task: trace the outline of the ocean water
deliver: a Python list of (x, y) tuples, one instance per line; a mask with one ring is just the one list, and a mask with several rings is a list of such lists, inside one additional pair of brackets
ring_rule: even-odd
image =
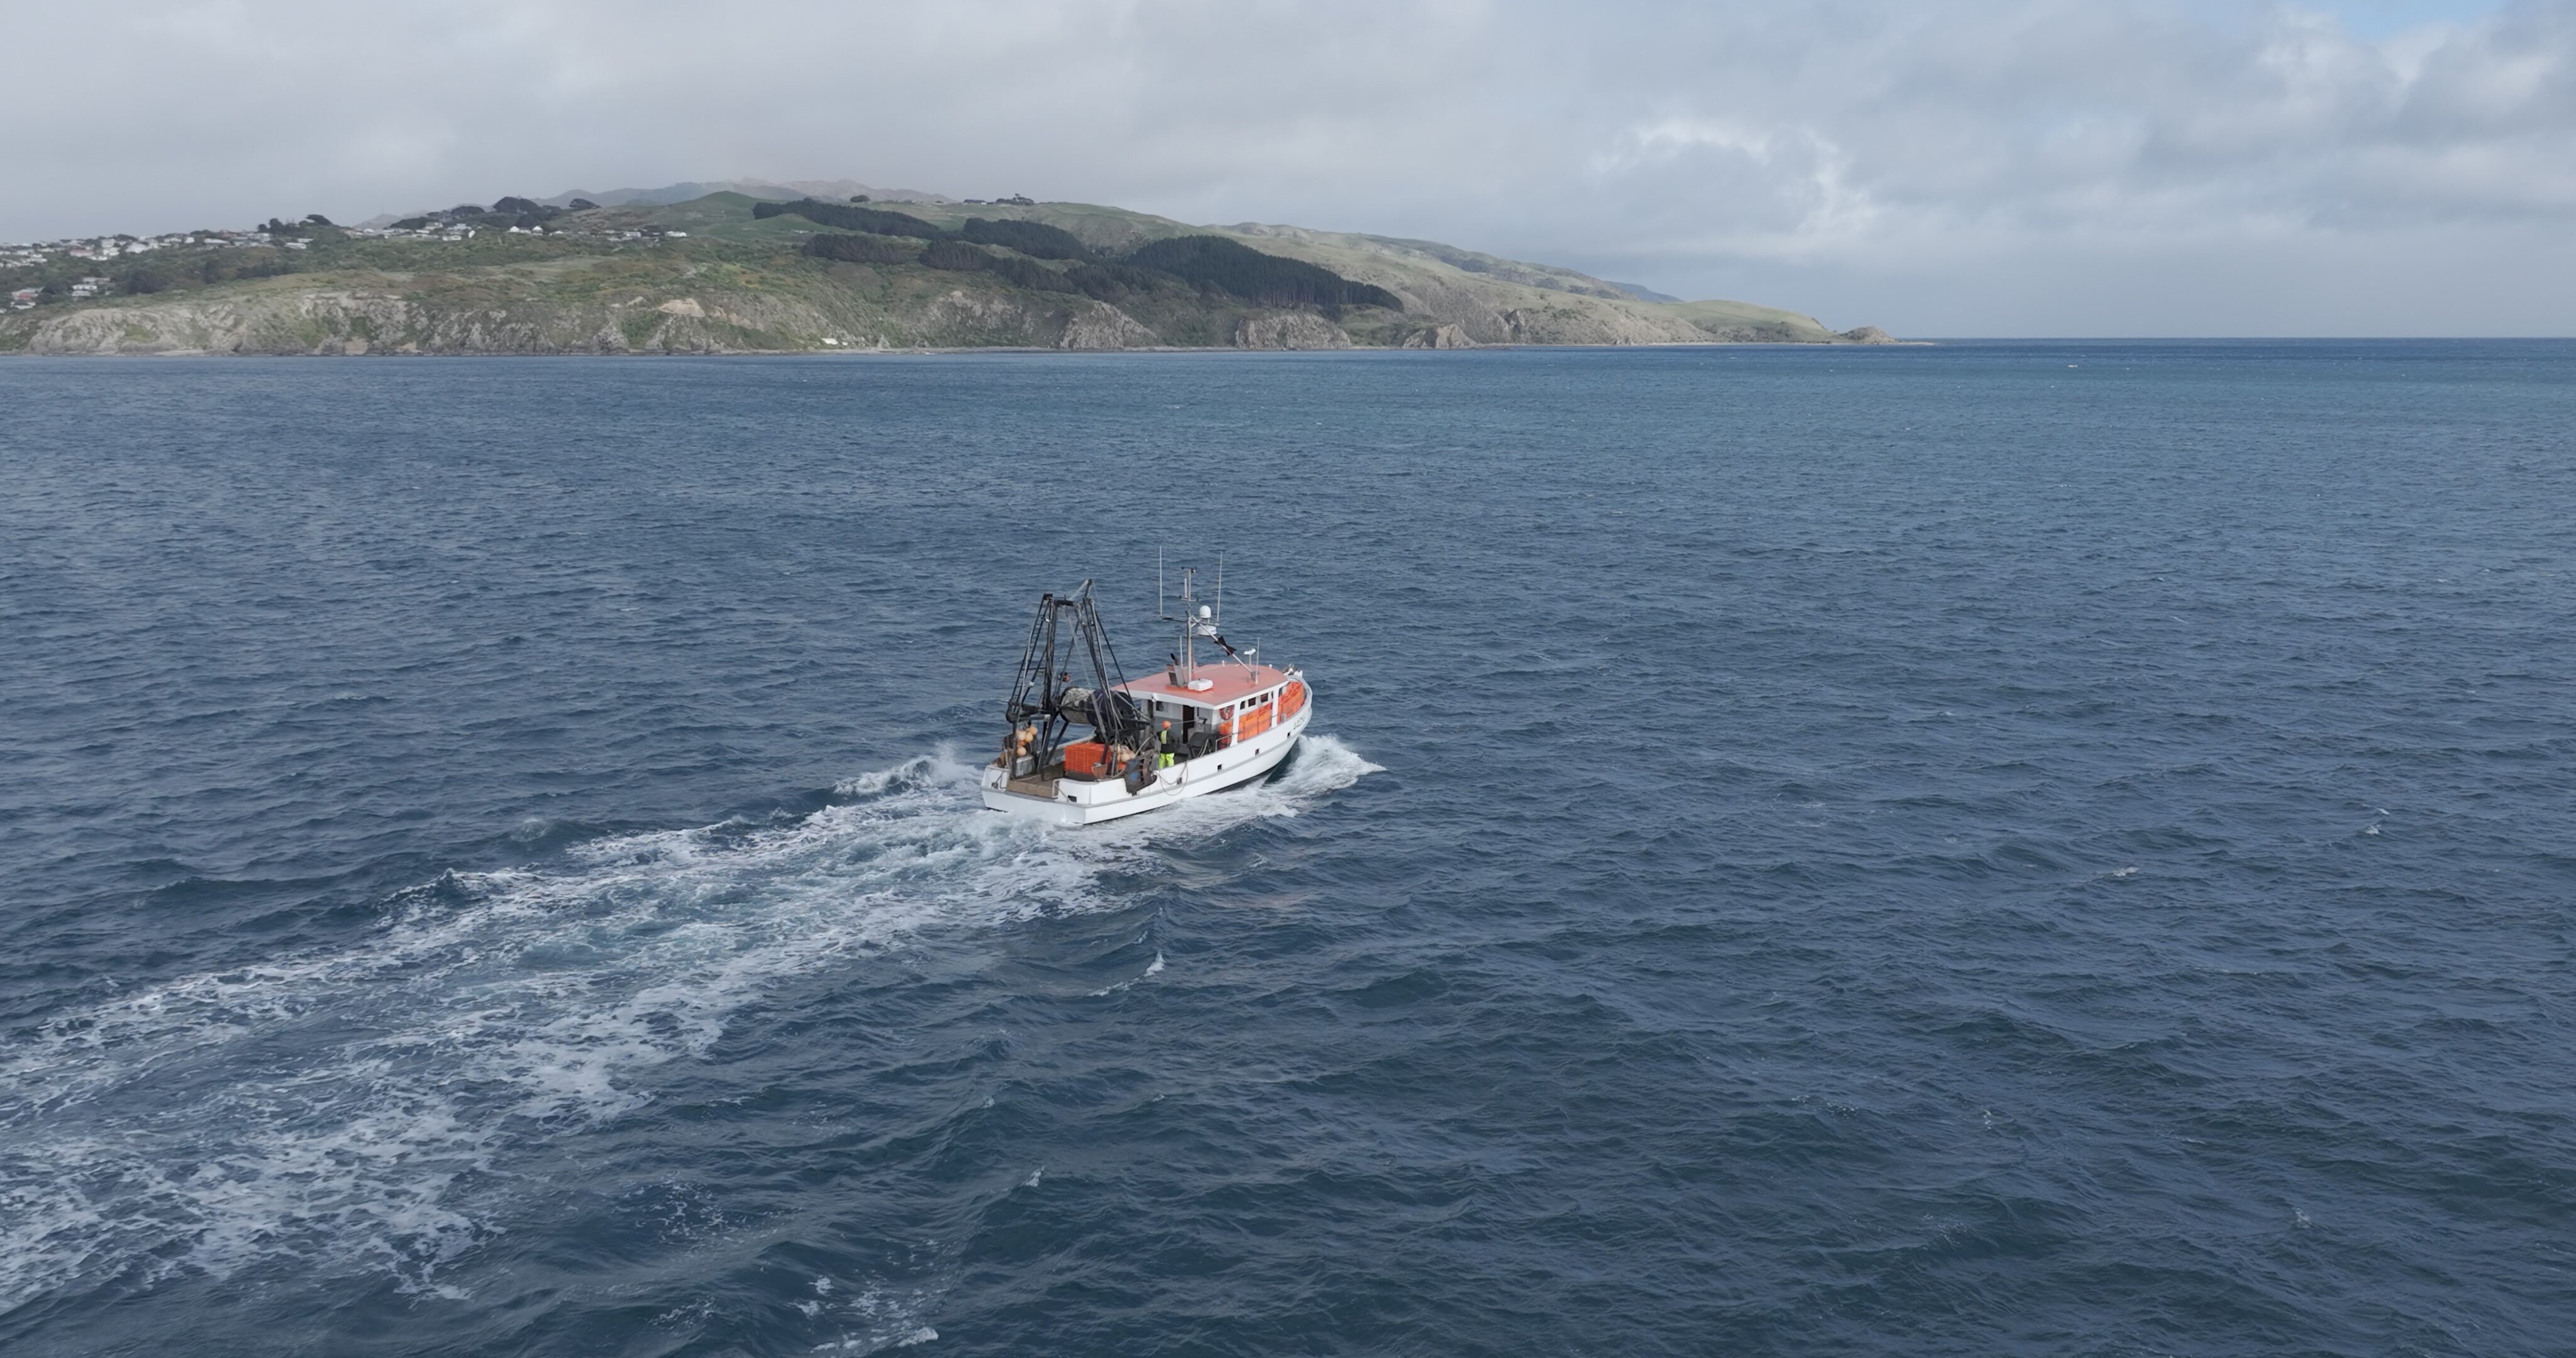
[[(2563, 1354), (2576, 1350), (2576, 344), (1958, 344), (1897, 349), (600, 361), (0, 362), (0, 1353), (51, 1354)], [(1226, 569), (1228, 632), (1312, 673), (1318, 734), (1270, 785), (1100, 831), (1043, 833), (978, 810), (971, 788), (1036, 593), (1094, 577), (1131, 670), (1156, 663), (1155, 551)]]

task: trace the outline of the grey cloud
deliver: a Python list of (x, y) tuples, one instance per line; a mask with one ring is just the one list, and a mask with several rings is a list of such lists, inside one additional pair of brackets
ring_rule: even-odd
[(1676, 292), (1743, 296), (1918, 332), (2571, 330), (2567, 228), (2576, 213), (2576, 0), (2519, 0), (2484, 20), (2361, 39), (2329, 15), (2288, 6), (2230, 16), (2176, 3), (2001, 0), (1934, 6), (1867, 0), (1811, 4), (1201, 3), (683, 4), (528, 0), (357, 5), (135, 2), (107, 10), (22, 15), (18, 50), (101, 52), (103, 60), (33, 63), (0, 94), (0, 237), (212, 224), (316, 210), (343, 217), (520, 192), (754, 175), (1111, 201), (1201, 221), (1268, 220), (1419, 236), (1574, 264)]

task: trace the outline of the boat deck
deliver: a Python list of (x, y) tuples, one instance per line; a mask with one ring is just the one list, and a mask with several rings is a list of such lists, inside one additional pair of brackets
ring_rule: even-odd
[(1004, 791), (1051, 801), (1056, 797), (1056, 782), (1060, 774), (1034, 774), (1026, 777), (1014, 777), (1005, 781)]

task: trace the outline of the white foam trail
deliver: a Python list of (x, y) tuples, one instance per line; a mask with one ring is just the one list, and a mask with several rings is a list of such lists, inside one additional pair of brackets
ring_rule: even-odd
[(579, 1126), (618, 1116), (650, 1098), (633, 1077), (663, 1063), (706, 1056), (736, 1010), (782, 981), (896, 946), (926, 926), (989, 925), (1119, 905), (1091, 894), (1102, 869), (1138, 860), (1158, 841), (1200, 837), (1266, 816), (1284, 816), (1376, 769), (1339, 741), (1309, 735), (1290, 770), (1262, 789), (1214, 796), (1101, 829), (1050, 832), (979, 807), (974, 769), (938, 756), (852, 779), (838, 790), (848, 800), (781, 827), (729, 825), (603, 839), (575, 850), (570, 868), (455, 875), (407, 897), (404, 910), (359, 947), (195, 975), (53, 1018), (0, 1057), (0, 1313), (50, 1293), (120, 1275), (144, 1284), (185, 1271), (227, 1274), (251, 1261), (282, 1256), (337, 1270), (386, 1269), (412, 1289), (448, 1293), (437, 1272), (496, 1229), (473, 1188), (506, 1176), (505, 1151), (535, 1127)]

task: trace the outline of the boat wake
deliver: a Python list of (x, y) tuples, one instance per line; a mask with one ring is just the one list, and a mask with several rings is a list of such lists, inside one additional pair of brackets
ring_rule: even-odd
[(1334, 738), (1309, 736), (1292, 764), (1263, 788), (1208, 798), (1101, 830), (1050, 831), (979, 807), (975, 770), (941, 754), (849, 780), (830, 805), (788, 825), (733, 824), (599, 839), (548, 868), (447, 875), (393, 901), (386, 922), (357, 947), (199, 974), (43, 1021), (0, 1056), (0, 1314), (38, 1298), (116, 1282), (139, 1287), (188, 1272), (225, 1275), (263, 1259), (291, 1259), (324, 1272), (389, 1271), (406, 1290), (455, 1295), (440, 1271), (492, 1233), (514, 1145), (617, 1118), (651, 1099), (640, 1078), (658, 1065), (707, 1057), (736, 1011), (786, 980), (861, 963), (933, 927), (1000, 927), (1031, 918), (1121, 908), (1100, 884), (1105, 872), (1149, 867), (1156, 846), (1300, 811), (1377, 768)]

